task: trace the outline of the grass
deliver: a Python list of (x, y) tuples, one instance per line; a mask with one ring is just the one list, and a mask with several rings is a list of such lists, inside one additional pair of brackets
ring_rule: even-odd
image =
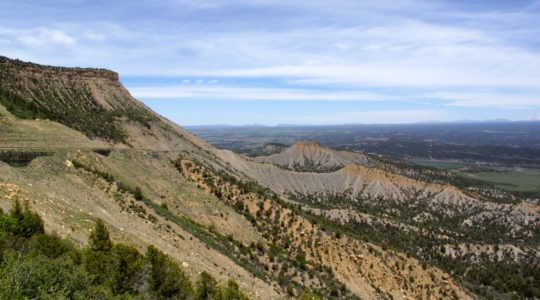
[(492, 170), (472, 173), (466, 172), (461, 172), (458, 174), (464, 177), (485, 181), (492, 183), (498, 188), (511, 191), (535, 191), (540, 190), (540, 171), (524, 169), (508, 169), (502, 170), (494, 169)]
[(413, 162), (418, 165), (423, 166), (446, 170), (456, 170), (461, 168), (465, 166), (466, 165), (460, 162), (449, 161), (431, 160), (414, 160)]
[[(464, 178), (472, 179), (482, 181), (493, 184), (498, 188), (503, 190), (519, 192), (540, 191), (540, 170), (502, 167), (500, 166), (483, 166), (479, 170), (477, 166), (457, 161), (428, 160), (420, 159), (412, 161), (417, 165), (445, 170), (452, 171)], [(472, 167), (471, 171), (460, 170), (465, 167)]]

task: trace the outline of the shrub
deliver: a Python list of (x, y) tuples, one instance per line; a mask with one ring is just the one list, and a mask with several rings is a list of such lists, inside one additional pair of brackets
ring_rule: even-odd
[(139, 201), (143, 200), (143, 195), (141, 189), (138, 187), (136, 187), (134, 193), (134, 198)]
[(208, 299), (213, 299), (217, 290), (217, 282), (211, 275), (204, 271), (199, 275), (195, 285), (195, 299), (199, 300)]
[(170, 258), (153, 246), (148, 246), (146, 254), (146, 260), (150, 269), (149, 283), (151, 292), (152, 290), (159, 297), (170, 297), (174, 296), (180, 299), (187, 299), (192, 292), (191, 283), (185, 273), (181, 270), (177, 264), (173, 262)]
[[(42, 233), (43, 222), (39, 216), (15, 201), (13, 207), (8, 215), (0, 213), (0, 299), (184, 299), (210, 299), (223, 300), (232, 299), (243, 300), (248, 298), (240, 291), (237, 282), (231, 281), (224, 285), (218, 285), (216, 280), (206, 272), (200, 275), (194, 291), (188, 277), (173, 260), (153, 246), (149, 246), (145, 257), (139, 253), (135, 247), (119, 244), (113, 244), (110, 238), (108, 229), (104, 222), (98, 219), (90, 236), (88, 245), (82, 252), (68, 241), (55, 234)], [(32, 234), (29, 238), (21, 233)]]
[(13, 234), (18, 236), (29, 237), (35, 234), (44, 233), (44, 225), (42, 220), (40, 216), (36, 213), (31, 211), (27, 202), (23, 208), (19, 201), (15, 201), (10, 213), (11, 218), (15, 221), (11, 229)]
[(72, 251), (74, 251), (74, 246), (66, 240), (60, 238), (57, 234), (53, 233), (54, 234), (42, 234), (38, 235), (34, 238), (33, 255), (42, 255), (48, 258), (55, 259), (67, 254)]
[(72, 298), (76, 292), (85, 291), (90, 285), (88, 277), (83, 270), (70, 259), (65, 257), (50, 259), (43, 256), (38, 256), (34, 257), (27, 255), (22, 256), (18, 253), (10, 252), (4, 255), (4, 262), (0, 268), (0, 299), (67, 299)]

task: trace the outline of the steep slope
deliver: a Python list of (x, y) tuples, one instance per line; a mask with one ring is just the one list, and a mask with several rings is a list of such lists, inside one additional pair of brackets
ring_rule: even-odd
[[(412, 232), (424, 232), (419, 222), (411, 225), (405, 221), (415, 216), (436, 223), (445, 215), (469, 218), (465, 225), (471, 232), (493, 220), (505, 226), (521, 225), (514, 233), (519, 239), (540, 223), (534, 207), (505, 204), (488, 211), (482, 201), (448, 184), (431, 183), (386, 170), (370, 168), (374, 162), (361, 154), (333, 151), (320, 145), (304, 142), (265, 158), (251, 159), (211, 147), (175, 124), (158, 115), (130, 96), (113, 72), (105, 70), (49, 67), (0, 58), (0, 113), (5, 131), (0, 132), (1, 147), (10, 151), (47, 150), (51, 155), (35, 158), (26, 166), (16, 167), (0, 162), (0, 206), (6, 209), (13, 198), (28, 199), (46, 221), (48, 228), (81, 243), (85, 242), (92, 219), (100, 217), (110, 224), (114, 240), (136, 244), (140, 248), (152, 244), (176, 259), (193, 276), (204, 270), (222, 280), (234, 277), (253, 298), (274, 299), (289, 294), (297, 297), (306, 286), (328, 298), (366, 297), (370, 299), (408, 299), (471, 298), (470, 293), (439, 268), (424, 266), (425, 262), (406, 254), (403, 250), (387, 250), (386, 244), (374, 239), (365, 239), (364, 232), (383, 235), (351, 223), (368, 203), (372, 209), (366, 215), (386, 225), (385, 217), (399, 226), (409, 226)], [(464, 236), (462, 231), (440, 230), (425, 223), (428, 238)], [(325, 213), (345, 208), (352, 214), (346, 220)], [(301, 210), (289, 201), (302, 204)], [(108, 150), (97, 153), (96, 148)]]
[(132, 97), (119, 81), (118, 73), (102, 69), (67, 68), (46, 66), (14, 60), (0, 56), (0, 104), (17, 117), (23, 119), (48, 119), (56, 121), (83, 133), (89, 138), (102, 140), (112, 147), (132, 146), (138, 148), (158, 150), (193, 150), (197, 148), (209, 148), (209, 146), (178, 126), (153, 112), (143, 104)]
[(345, 166), (350, 164), (369, 165), (373, 164), (368, 157), (360, 153), (341, 151), (335, 151), (312, 141), (305, 140), (297, 143), (277, 153), (266, 156), (260, 156), (253, 159), (258, 162), (269, 163), (291, 170), (305, 172), (330, 172), (340, 169)]
[[(273, 247), (277, 253), (287, 251), (290, 256), (294, 256), (300, 261), (301, 269), (307, 270), (309, 277), (302, 274), (289, 278), (293, 281), (300, 281), (302, 285), (307, 286), (317, 291), (322, 283), (317, 271), (320, 266), (327, 268), (353, 293), (367, 299), (407, 299), (411, 298), (432, 299), (450, 298), (457, 299), (472, 299), (471, 295), (456, 285), (448, 276), (436, 268), (426, 268), (417, 260), (395, 251), (384, 249), (372, 243), (361, 241), (339, 233), (332, 234), (324, 225), (318, 225), (317, 220), (290, 206), (275, 200), (277, 195), (256, 189), (250, 191), (249, 186), (243, 186), (230, 176), (222, 177), (189, 160), (180, 160), (179, 167), (184, 176), (211, 193), (217, 195), (247, 217), (271, 238)], [(270, 260), (270, 268), (288, 276), (290, 269), (279, 261)], [(344, 295), (339, 290), (331, 289), (329, 295)]]
[[(380, 160), (375, 168), (352, 164), (333, 172), (320, 173), (291, 171), (269, 163), (259, 163), (226, 150), (219, 150), (218, 156), (227, 161), (241, 174), (282, 195), (294, 203), (302, 205), (304, 210), (321, 218), (332, 226), (364, 239), (375, 241), (408, 253), (426, 263), (438, 266), (451, 273), (478, 293), (496, 298), (510, 297), (513, 293), (526, 298), (540, 293), (535, 287), (540, 265), (540, 211), (538, 194), (524, 195), (502, 191), (474, 182), (466, 182), (447, 172), (413, 167)], [(521, 282), (509, 285), (504, 282)]]
[(84, 148), (88, 149), (97, 148), (106, 148), (110, 146), (108, 143), (97, 140), (92, 140), (83, 134), (56, 122), (52, 122), (47, 120), (25, 120), (12, 118), (7, 116), (0, 117), (0, 144), (2, 149), (47, 149), (70, 148)]
[[(53, 155), (35, 159), (28, 166), (16, 168), (0, 162), (0, 208), (8, 212), (13, 200), (28, 201), (45, 221), (47, 232), (55, 232), (64, 237), (68, 237), (82, 244), (86, 243), (95, 218), (101, 218), (108, 224), (114, 240), (135, 245), (142, 251), (149, 245), (154, 245), (178, 261), (185, 271), (194, 278), (202, 271), (206, 271), (222, 281), (232, 278), (239, 282), (240, 286), (254, 298), (273, 298), (279, 295), (270, 284), (252, 274), (221, 248), (227, 246), (208, 230), (213, 226), (221, 236), (229, 235), (240, 238), (244, 244), (256, 243), (263, 239), (253, 226), (229, 207), (206, 195), (182, 177), (170, 162), (176, 155), (161, 154), (157, 157), (155, 152), (124, 150), (118, 152), (114, 151), (106, 157), (90, 151), (58, 151)], [(182, 217), (184, 222), (175, 222), (174, 218), (160, 213), (161, 203), (166, 203), (168, 212)], [(145, 198), (156, 200), (142, 202), (131, 190), (140, 189)]]

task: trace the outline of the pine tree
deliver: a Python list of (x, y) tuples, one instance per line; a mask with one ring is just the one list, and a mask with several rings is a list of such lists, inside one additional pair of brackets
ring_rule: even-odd
[(112, 241), (110, 240), (109, 231), (104, 222), (100, 218), (96, 222), (95, 227), (89, 238), (89, 245), (91, 250), (104, 252), (109, 251), (112, 247)]

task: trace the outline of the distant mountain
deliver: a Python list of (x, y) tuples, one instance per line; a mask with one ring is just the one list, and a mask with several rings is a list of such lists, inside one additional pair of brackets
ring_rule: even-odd
[(258, 124), (250, 124), (240, 125), (220, 124), (217, 124), (213, 125), (197, 125), (185, 126), (185, 128), (190, 129), (210, 129), (229, 128), (262, 128), (267, 127), (269, 126)]
[(540, 118), (536, 117), (532, 117), (524, 120), (512, 120), (501, 118), (481, 120), (467, 119), (448, 121), (444, 121), (432, 120), (428, 121), (396, 124), (378, 123), (354, 123), (332, 124), (324, 125), (302, 124), (279, 124), (275, 125), (253, 124), (239, 125), (221, 124), (199, 125), (186, 126), (186, 128), (201, 129), (235, 128), (262, 128), (266, 127), (271, 128), (290, 128), (307, 127), (305, 128), (314, 127), (339, 127), (362, 126), (368, 127), (371, 126), (398, 126), (403, 125), (403, 126), (419, 124), (461, 124), (490, 123), (509, 123), (529, 121), (538, 121)]

